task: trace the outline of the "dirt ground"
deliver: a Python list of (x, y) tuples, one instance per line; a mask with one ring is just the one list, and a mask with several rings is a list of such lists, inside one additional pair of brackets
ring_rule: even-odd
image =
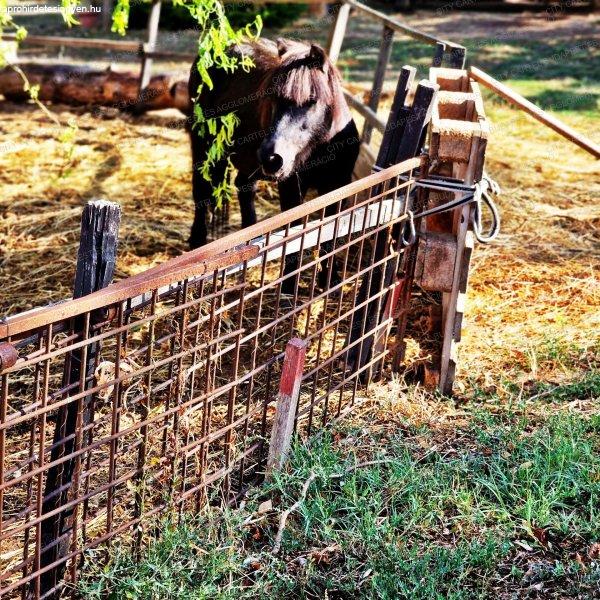
[[(498, 242), (476, 248), (467, 311), (468, 328), (464, 338), (459, 383), (466, 390), (474, 381), (490, 386), (514, 375), (524, 386), (533, 377), (557, 382), (589, 367), (597, 349), (600, 324), (600, 290), (597, 279), (600, 262), (600, 213), (597, 200), (600, 190), (596, 162), (587, 154), (486, 93), (486, 108), (494, 126), (488, 149), (487, 169), (504, 190), (499, 203), (504, 221)], [(91, 112), (62, 106), (50, 107), (62, 123), (75, 122), (78, 130), (73, 144), (59, 142), (60, 129), (35, 107), (0, 101), (0, 184), (0, 279), (2, 283), (0, 314), (6, 315), (68, 297), (72, 284), (81, 208), (88, 199), (102, 197), (121, 203), (123, 211), (117, 277), (129, 276), (185, 251), (192, 210), (188, 140), (175, 110), (135, 117), (121, 114), (110, 108)], [(543, 15), (496, 15), (468, 12), (444, 16), (422, 11), (406, 17), (411, 24), (468, 45), (472, 62), (498, 74), (512, 64), (515, 88), (552, 109), (570, 125), (598, 139), (598, 86), (590, 82), (598, 68), (597, 44), (590, 43), (598, 17), (577, 15), (550, 21)], [(377, 48), (378, 27), (372, 22), (356, 18), (350, 24), (348, 40), (339, 67), (357, 90), (366, 90)], [(423, 77), (432, 49), (410, 42), (395, 44), (387, 86), (393, 90), (394, 73), (402, 63), (417, 64)], [(538, 347), (566, 344), (578, 358), (568, 367), (535, 357)], [(278, 210), (275, 191), (263, 184), (257, 204), (261, 218)], [(325, 39), (325, 24), (304, 21), (288, 32)], [(532, 56), (541, 56), (539, 69), (530, 71)], [(235, 206), (229, 226), (236, 228), (240, 220)], [(171, 39), (184, 46), (184, 35)], [(575, 40), (581, 45), (565, 53)]]

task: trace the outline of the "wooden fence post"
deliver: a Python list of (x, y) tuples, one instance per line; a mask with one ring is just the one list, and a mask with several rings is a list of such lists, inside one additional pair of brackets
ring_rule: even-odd
[(266, 470), (267, 478), (274, 469), (279, 469), (284, 465), (290, 448), (301, 383), (306, 351), (306, 341), (294, 337), (286, 346), (274, 421), (272, 431)]
[(102, 29), (105, 31), (110, 31), (111, 27), (112, 17), (113, 4), (113, 0), (103, 0), (102, 5)]
[[(88, 202), (83, 211), (81, 223), (81, 230), (73, 297), (79, 298), (110, 285), (114, 273), (121, 211), (118, 204), (100, 200)], [(68, 458), (76, 451), (77, 441), (85, 446), (85, 442), (78, 441), (77, 426), (84, 427), (92, 421), (92, 395), (64, 405), (58, 410), (50, 461), (54, 462), (67, 457), (64, 461), (48, 470), (42, 506), (42, 515), (55, 511), (67, 503), (75, 475), (79, 467), (81, 456)], [(42, 569), (60, 560), (68, 554), (71, 539), (74, 513), (71, 507), (44, 519), (41, 524), (40, 565)], [(65, 361), (64, 383), (74, 387), (68, 392), (71, 396), (90, 387), (94, 374), (100, 348), (99, 343), (93, 343), (70, 352)], [(66, 560), (43, 573), (40, 578), (40, 596), (47, 598), (57, 598), (60, 593), (60, 585), (66, 565)], [(73, 330), (85, 339), (90, 333), (92, 319), (81, 317), (75, 319)]]
[[(386, 70), (389, 62), (393, 46), (394, 30), (385, 25), (383, 26), (376, 68), (372, 87), (369, 99), (368, 105), (376, 114), (384, 82)], [(365, 120), (362, 136), (362, 141), (367, 144), (370, 143), (373, 126)]]
[[(153, 0), (150, 14), (148, 22), (147, 35), (147, 41), (143, 48), (142, 57), (142, 63), (140, 75), (140, 83), (139, 90), (140, 94), (148, 86), (151, 77), (152, 59), (146, 56), (146, 52), (152, 52), (155, 48), (158, 34), (161, 6), (161, 0)], [(144, 101), (140, 96), (140, 102)]]
[(333, 26), (331, 30), (327, 47), (329, 59), (334, 64), (337, 62), (344, 38), (351, 7), (350, 5), (344, 2), (339, 7), (337, 15)]

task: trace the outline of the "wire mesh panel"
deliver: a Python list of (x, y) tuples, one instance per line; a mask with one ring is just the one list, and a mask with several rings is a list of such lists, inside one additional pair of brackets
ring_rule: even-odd
[[(397, 243), (414, 186), (412, 171), (420, 164), (416, 158), (380, 172), (125, 281), (85, 297), (11, 318), (0, 324), (0, 341), (18, 349), (18, 361), (0, 371), (0, 433), (1, 581), (2, 598), (49, 597), (73, 589), (85, 551), (117, 537), (136, 553), (152, 535), (156, 517), (170, 510), (177, 513), (198, 511), (206, 502), (233, 503), (263, 472), (285, 345), (294, 336), (306, 339), (308, 349), (297, 421), (298, 432), (306, 435), (352, 407), (360, 381), (385, 359), (392, 314), (384, 309), (399, 279), (386, 280), (382, 273), (400, 270), (401, 252)], [(378, 257), (376, 240), (386, 239), (387, 251)], [(357, 359), (367, 341), (371, 350), (366, 362)]]

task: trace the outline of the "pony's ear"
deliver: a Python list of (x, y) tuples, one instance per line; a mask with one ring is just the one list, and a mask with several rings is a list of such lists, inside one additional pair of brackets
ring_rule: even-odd
[(287, 42), (282, 38), (277, 38), (276, 43), (279, 57), (283, 56), (289, 49), (289, 46)]
[(326, 59), (326, 54), (323, 48), (316, 44), (312, 44), (310, 48), (309, 55), (309, 59), (311, 63), (316, 67), (322, 69), (325, 63)]

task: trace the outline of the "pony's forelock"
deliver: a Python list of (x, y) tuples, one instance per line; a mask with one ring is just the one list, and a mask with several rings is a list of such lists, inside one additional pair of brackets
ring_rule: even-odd
[(328, 60), (321, 64), (309, 56), (294, 52), (283, 56), (278, 66), (267, 73), (261, 84), (259, 109), (262, 127), (267, 127), (271, 118), (274, 104), (278, 101), (283, 100), (301, 106), (313, 101), (323, 102), (331, 107), (334, 117), (338, 108), (339, 101), (335, 92), (337, 86), (341, 85), (340, 79), (336, 69)]

